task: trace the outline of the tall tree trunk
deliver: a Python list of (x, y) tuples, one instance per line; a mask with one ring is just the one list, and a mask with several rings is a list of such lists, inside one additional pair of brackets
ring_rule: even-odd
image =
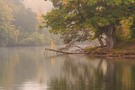
[(109, 50), (115, 47), (116, 43), (115, 31), (115, 27), (113, 25), (109, 25), (111, 26), (108, 26), (105, 32), (106, 38), (106, 45), (108, 50)]
[(104, 44), (102, 40), (102, 37), (100, 36), (96, 39), (98, 39), (100, 46), (104, 46)]

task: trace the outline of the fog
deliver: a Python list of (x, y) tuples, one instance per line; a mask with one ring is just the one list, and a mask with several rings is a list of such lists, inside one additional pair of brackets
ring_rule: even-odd
[(51, 40), (53, 40), (56, 42), (60, 41), (59, 38), (59, 36), (55, 36), (48, 31), (50, 29), (46, 28), (41, 29), (37, 28), (42, 24), (43, 19), (44, 20), (41, 16), (43, 14), (45, 14), (53, 8), (53, 4), (51, 2), (42, 0), (1, 0), (0, 3), (0, 21), (1, 19), (0, 27), (4, 27), (2, 28), (0, 28), (0, 46), (34, 46), (50, 44)]
[(23, 2), (26, 8), (31, 8), (33, 12), (37, 12), (35, 13), (40, 14), (46, 13), (52, 9), (53, 8), (53, 4), (49, 1), (39, 0), (24, 0)]

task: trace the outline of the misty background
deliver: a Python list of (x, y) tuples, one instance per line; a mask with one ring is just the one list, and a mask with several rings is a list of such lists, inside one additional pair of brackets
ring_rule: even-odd
[(49, 33), (49, 29), (48, 28), (40, 29), (38, 27), (42, 22), (41, 14), (45, 14), (53, 8), (53, 4), (51, 2), (42, 0), (1, 0), (0, 3), (0, 22), (1, 20), (0, 27), (0, 46), (31, 46), (48, 45), (53, 40), (56, 44), (60, 44), (61, 43), (61, 39), (60, 41), (59, 36), (55, 36), (55, 35)]

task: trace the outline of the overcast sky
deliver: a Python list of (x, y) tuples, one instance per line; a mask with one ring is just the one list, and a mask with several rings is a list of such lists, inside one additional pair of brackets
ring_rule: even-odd
[(51, 2), (50, 1), (38, 0), (24, 0), (25, 7), (27, 8), (31, 8), (32, 10), (33, 11), (39, 14), (42, 14), (47, 12), (53, 8), (53, 6)]

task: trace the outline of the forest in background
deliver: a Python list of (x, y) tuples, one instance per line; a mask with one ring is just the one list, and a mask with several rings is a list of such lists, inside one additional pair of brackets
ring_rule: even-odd
[(25, 8), (24, 4), (23, 3), (22, 4), (23, 0), (1, 0), (0, 3), (0, 46), (31, 46), (44, 45), (51, 44), (49, 43), (53, 40), (57, 43), (55, 44), (59, 44), (60, 42), (59, 36), (57, 36), (53, 35), (48, 32), (48, 28), (45, 28), (41, 30), (38, 29), (38, 25), (39, 25), (38, 21), (38, 17), (35, 12), (32, 11), (31, 8)]

